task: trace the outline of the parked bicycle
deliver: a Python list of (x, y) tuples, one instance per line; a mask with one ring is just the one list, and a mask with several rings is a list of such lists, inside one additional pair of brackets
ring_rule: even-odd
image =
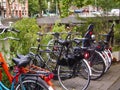
[[(54, 75), (49, 72), (43, 69), (39, 68), (35, 67), (37, 66), (32, 66), (30, 65), (31, 59), (30, 57), (26, 56), (24, 57), (22, 56), (18, 58), (13, 58), (13, 62), (15, 63), (16, 67), (14, 67), (14, 71), (15, 75), (13, 75), (9, 72), (9, 68), (4, 58), (3, 57), (2, 53), (0, 51), (0, 68), (1, 66), (0, 73), (0, 90), (32, 90), (30, 89), (35, 90), (33, 89), (42, 90), (40, 89), (45, 90), (54, 90), (52, 86), (51, 87), (50, 83), (47, 83), (52, 79), (50, 78), (54, 78), (50, 75)], [(2, 72), (5, 71), (6, 76), (7, 74), (8, 79), (11, 84), (11, 88), (10, 89), (3, 84), (1, 80), (2, 80)], [(18, 31), (14, 29), (10, 29), (6, 28), (2, 30), (0, 34), (1, 34), (8, 31), (8, 30), (12, 32), (18, 32)], [(12, 37), (9, 37), (5, 38), (1, 39), (1, 40), (14, 39), (16, 40), (16, 38)]]
[[(56, 60), (58, 57), (61, 48), (61, 45), (57, 42), (58, 40), (62, 40), (63, 38), (61, 37), (61, 35), (66, 34), (67, 36), (68, 32), (54, 32), (51, 34), (54, 37), (52, 39), (48, 41), (46, 49), (50, 50), (50, 51), (53, 51), (53, 53), (47, 53), (48, 58), (51, 59), (53, 62), (56, 62)], [(71, 32), (69, 33), (70, 34), (69, 37), (65, 37), (70, 40), (73, 39), (75, 35), (76, 36), (76, 35), (79, 35), (79, 33), (78, 32)], [(65, 38), (64, 39), (65, 39)], [(55, 53), (54, 53), (55, 52)]]
[[(69, 40), (73, 41), (76, 43), (71, 42), (68, 47), (69, 47), (69, 51), (73, 52), (71, 51), (73, 51), (73, 47), (76, 46), (80, 48), (82, 53), (85, 53), (83, 54), (85, 59), (87, 59), (88, 63), (89, 63), (91, 68), (93, 72), (91, 78), (92, 79), (96, 79), (100, 78), (103, 74), (105, 69), (105, 62), (104, 64), (105, 59), (101, 53), (99, 52), (101, 52), (97, 46), (92, 49), (90, 46), (93, 42), (91, 37), (93, 33), (93, 25), (89, 25), (86, 33), (84, 37), (85, 38), (71, 38), (71, 35), (74, 33), (69, 33)], [(53, 60), (50, 62), (54, 61), (55, 62), (57, 61), (53, 59), (54, 57), (58, 58), (60, 54), (61, 47), (62, 45), (57, 41), (63, 40), (58, 38), (59, 32), (58, 34), (54, 33), (53, 35), (55, 35), (53, 36), (57, 38), (50, 40), (47, 46), (48, 46), (48, 49), (54, 52), (55, 52), (55, 54), (53, 53), (48, 53), (49, 57)], [(65, 47), (62, 53), (63, 56), (67, 50), (66, 51), (66, 47)], [(75, 33), (78, 34), (80, 33)], [(89, 61), (88, 59), (89, 57)], [(49, 48), (50, 47), (52, 48)], [(54, 55), (51, 55), (52, 54)]]
[[(112, 37), (113, 40), (113, 29), (114, 25), (113, 23), (110, 29), (110, 31), (106, 36), (105, 34), (106, 38), (104, 41), (99, 41), (98, 44), (95, 40), (95, 36), (93, 34), (93, 29), (94, 25), (91, 25), (87, 28), (89, 28), (84, 37), (88, 39), (83, 41), (83, 46), (86, 47), (95, 49), (101, 58), (102, 61), (95, 60), (97, 61), (97, 64), (99, 63), (98, 62), (100, 61), (101, 65), (101, 70), (100, 67), (98, 69), (98, 65), (96, 67), (96, 70), (92, 68), (92, 70), (95, 70), (92, 72), (98, 72), (98, 76), (93, 78), (93, 79), (97, 79), (101, 77), (107, 70), (108, 72), (109, 67), (110, 68), (112, 57), (112, 55), (109, 48), (111, 48), (109, 46), (109, 42)], [(91, 56), (90, 52), (85, 53), (89, 55), (85, 55), (88, 56), (90, 57)], [(96, 57), (93, 58), (94, 60), (95, 58)], [(96, 56), (97, 57), (96, 60), (98, 57)]]
[[(41, 58), (43, 57), (39, 54), (44, 52), (49, 53), (56, 53), (56, 51), (52, 51), (48, 49), (49, 50), (41, 50), (39, 49), (40, 45), (40, 42), (38, 46), (37, 52), (35, 55), (34, 53), (31, 55), (35, 56), (34, 60), (38, 59), (36, 60), (45, 64), (44, 65), (44, 66), (53, 71), (54, 74), (58, 76), (58, 79), (63, 88), (63, 89), (68, 90), (74, 90), (72, 89), (79, 90), (83, 90), (87, 89), (88, 85), (89, 85), (90, 81), (91, 70), (89, 65), (88, 64), (87, 60), (85, 60), (82, 56), (76, 56), (77, 53), (80, 53), (79, 55), (81, 55), (81, 53), (81, 52), (78, 52), (77, 51), (75, 55), (74, 53), (75, 53), (76, 50), (74, 48), (74, 50), (70, 51), (69, 45), (71, 45), (72, 41), (70, 40), (68, 40), (69, 35), (71, 35), (71, 33), (68, 33), (68, 35), (65, 40), (58, 39), (56, 42), (59, 44), (59, 50), (58, 54), (59, 53), (57, 58), (55, 62), (53, 67), (51, 68), (50, 69), (51, 65), (48, 63), (53, 62), (51, 59), (45, 60)], [(79, 50), (79, 48), (75, 48), (77, 49)], [(84, 75), (84, 79), (83, 77)], [(72, 52), (73, 51), (74, 51), (74, 52)], [(71, 56), (73, 57), (70, 57)]]

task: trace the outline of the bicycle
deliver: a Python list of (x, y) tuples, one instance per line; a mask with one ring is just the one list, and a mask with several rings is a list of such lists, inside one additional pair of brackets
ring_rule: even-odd
[[(94, 40), (92, 38), (93, 33), (93, 29), (94, 25), (92, 24), (90, 24), (87, 29), (87, 31), (84, 36), (83, 38), (74, 38), (74, 42), (76, 46), (81, 47), (83, 54), (84, 52), (84, 57), (88, 62), (91, 68), (92, 73), (91, 78), (93, 80), (99, 79), (104, 73), (105, 69), (105, 62), (104, 64), (105, 59), (101, 53), (101, 47), (98, 47), (97, 43), (96, 45), (94, 45)], [(93, 44), (94, 46), (92, 46)]]
[(99, 34), (104, 37), (106, 38), (102, 40), (101, 39), (98, 43), (104, 48), (104, 54), (105, 52), (107, 59), (106, 57), (107, 61), (106, 59), (108, 65), (106, 71), (105, 71), (106, 73), (109, 69), (112, 63), (113, 56), (112, 55), (112, 49), (114, 37), (114, 23), (113, 23), (110, 28), (109, 32), (106, 34)]
[[(108, 71), (109, 67), (110, 69), (112, 55), (109, 48), (109, 44), (108, 44), (110, 40), (112, 34), (113, 37), (113, 27), (114, 25), (111, 26), (111, 28), (110, 32), (106, 35), (105, 34), (106, 38), (105, 42), (103, 41), (101, 41), (97, 42), (99, 43), (95, 42), (95, 36), (93, 36), (93, 27), (95, 26), (91, 25), (88, 27), (88, 30), (85, 35), (84, 37), (88, 39), (85, 41), (83, 41), (83, 46), (85, 46), (91, 48), (95, 48), (93, 49), (97, 50), (97, 54), (98, 52), (101, 58), (101, 60), (104, 60), (101, 62), (105, 63), (101, 66), (101, 69), (98, 69), (97, 71), (97, 69), (93, 71), (98, 72), (100, 71), (101, 72), (100, 76), (99, 76), (93, 79), (97, 79), (101, 77), (104, 73)], [(87, 56), (91, 53), (89, 53), (87, 52), (88, 55)], [(96, 61), (98, 62), (97, 59)]]
[[(70, 34), (69, 37), (65, 37), (68, 39), (72, 39), (74, 36), (75, 35), (79, 35), (79, 33), (77, 32), (53, 32), (51, 35), (54, 37), (52, 39), (48, 41), (46, 49), (51, 50), (49, 51), (54, 51), (51, 53), (47, 53), (47, 57), (53, 61), (54, 62), (56, 62), (56, 60), (59, 54), (60, 48), (61, 47), (59, 43), (56, 41), (61, 40), (62, 40), (61, 35), (66, 34), (70, 33), (68, 34)], [(54, 52), (55, 52), (55, 53), (54, 54)]]
[[(79, 90), (85, 90), (88, 86), (90, 82), (91, 69), (90, 68), (87, 61), (82, 58), (81, 56), (78, 58), (74, 57), (76, 58), (72, 58), (73, 64), (73, 65), (66, 64), (67, 62), (70, 63), (72, 63), (66, 60), (68, 59), (64, 58), (65, 55), (65, 57), (69, 56), (69, 53), (70, 53), (75, 54), (72, 52), (73, 50), (70, 52), (68, 51), (70, 51), (69, 49), (69, 45), (70, 45), (72, 41), (70, 41), (66, 39), (67, 40), (59, 40), (56, 42), (60, 45), (59, 48), (60, 52), (59, 50), (58, 58), (55, 63), (53, 68), (51, 69), (49, 64), (45, 64), (50, 62), (48, 62), (48, 61), (52, 62), (51, 61), (49, 58), (47, 61), (43, 59), (42, 61), (41, 57), (43, 57), (39, 54), (46, 51), (45, 49), (45, 51), (43, 50), (39, 50), (39, 46), (41, 45), (38, 45), (37, 53), (35, 54), (31, 54), (40, 58), (36, 61), (43, 62), (45, 66), (46, 67), (53, 71), (54, 74), (58, 76), (58, 79), (63, 88), (63, 89), (68, 90), (68, 89), (70, 90), (74, 89)], [(72, 86), (74, 87), (70, 87), (71, 85), (68, 86), (64, 85), (67, 84), (62, 82), (66, 82), (68, 79), (69, 81), (68, 85), (70, 82), (70, 80), (72, 84), (74, 80), (75, 81), (76, 79), (74, 78), (78, 77), (76, 78), (80, 80), (76, 83), (78, 84), (75, 84), (75, 82), (73, 83), (78, 86), (79, 87)], [(47, 50), (47, 52), (45, 53), (55, 53), (55, 51)], [(84, 78), (83, 77), (84, 74), (87, 74), (85, 75), (86, 79)], [(65, 76), (64, 74), (63, 71), (64, 72), (66, 72)], [(67, 37), (71, 34), (70, 32)], [(67, 70), (67, 71), (65, 70), (66, 68)], [(33, 58), (36, 59), (38, 58)], [(63, 51), (64, 50), (66, 51)], [(62, 69), (63, 68), (65, 69)], [(78, 78), (79, 77), (81, 78)]]
[[(27, 65), (30, 60), (30, 59), (27, 58), (26, 60), (21, 59), (21, 61), (18, 61), (14, 59), (14, 62), (16, 62), (17, 67), (18, 65), (17, 69), (15, 68), (16, 75), (14, 76), (10, 74), (9, 69), (6, 62), (5, 61), (2, 55), (2, 53), (0, 53), (0, 65), (4, 70), (7, 76), (9, 81), (10, 81), (11, 84), (12, 82), (11, 89), (7, 88), (1, 81), (0, 79), (0, 90), (21, 90), (22, 87), (22, 90), (24, 90), (26, 88), (28, 90), (33, 88), (34, 89), (36, 88), (34, 87), (33, 86), (37, 86), (37, 89), (40, 90), (42, 88), (46, 90), (54, 90), (48, 85), (47, 85), (45, 81), (40, 78), (39, 79), (40, 75), (38, 74), (26, 74), (25, 70), (26, 72), (26, 70), (25, 66)], [(2, 79), (2, 77), (1, 73), (3, 72), (0, 72), (0, 76)], [(42, 74), (44, 73), (38, 72)], [(28, 82), (29, 85), (27, 85)], [(32, 85), (32, 88), (31, 86)], [(29, 89), (28, 87), (29, 86)]]
[[(100, 52), (102, 51), (97, 51), (96, 49), (96, 52), (93, 48), (93, 50), (87, 50), (87, 47), (86, 49), (82, 48), (80, 49), (83, 49), (84, 55), (85, 57), (84, 58), (87, 59), (89, 58), (87, 57), (86, 56), (90, 55), (89, 56), (89, 57), (93, 57), (89, 59), (88, 61), (89, 65), (91, 63), (92, 66), (90, 66), (92, 70), (94, 73), (92, 73), (91, 79), (95, 80), (96, 79), (100, 78), (103, 74), (105, 70), (105, 59)], [(59, 35), (61, 34), (59, 33), (53, 33), (52, 35), (56, 38), (52, 39), (49, 41), (47, 46), (49, 46), (46, 48), (56, 53), (48, 53), (48, 57), (49, 55), (50, 59), (53, 59), (49, 62), (51, 63), (53, 62), (51, 61), (56, 62), (56, 60), (52, 58), (56, 57), (57, 58), (59, 56), (61, 48), (61, 46), (58, 42), (58, 40), (62, 40)], [(92, 38), (91, 37), (93, 33), (93, 29), (94, 25), (90, 24), (87, 29), (87, 30), (86, 34), (85, 34), (83, 39), (77, 38), (71, 38), (72, 32), (69, 32), (69, 38), (66, 39), (72, 40), (70, 39), (74, 39), (74, 41), (77, 45), (75, 46), (80, 47), (80, 41), (81, 43), (82, 41), (82, 45), (81, 47), (86, 47), (90, 46), (92, 40), (91, 40)], [(102, 62), (97, 63), (99, 62), (95, 60), (93, 56), (96, 55), (96, 60), (98, 56), (100, 60), (98, 60)], [(74, 43), (71, 44), (74, 44), (74, 45), (69, 46), (69, 51), (70, 51), (74, 50), (71, 48), (76, 45)], [(67, 50), (66, 49), (65, 47), (63, 51)], [(74, 34), (78, 34), (80, 33), (76, 33)], [(62, 52), (63, 54), (64, 56), (64, 52)], [(54, 64), (53, 67), (55, 67), (54, 65), (56, 64)], [(92, 53), (93, 51), (94, 53), (94, 54)], [(97, 47), (96, 48), (97, 50)], [(52, 54), (54, 55), (51, 55)], [(93, 58), (93, 61), (92, 59)]]
[[(50, 85), (45, 82), (51, 81), (50, 80), (52, 77), (51, 78), (47, 78), (47, 74), (48, 76), (49, 77), (49, 72), (44, 71), (46, 70), (39, 71), (41, 70), (37, 71), (39, 70), (34, 70), (34, 74), (33, 71), (33, 70), (32, 71), (31, 73), (31, 69), (32, 69), (34, 69), (35, 68), (30, 68), (30, 70), (28, 67), (31, 60), (30, 58), (26, 56), (27, 57), (20, 57), (19, 59), (17, 58), (13, 58), (13, 60), (16, 65), (15, 69), (14, 70), (15, 74), (14, 76), (9, 72), (9, 68), (4, 58), (3, 57), (1, 51), (0, 54), (0, 64), (1, 70), (3, 67), (3, 71), (4, 69), (6, 76), (7, 74), (8, 79), (11, 84), (11, 89), (8, 88), (1, 82), (2, 78), (2, 72), (0, 69), (0, 90), (24, 90), (28, 89), (26, 90), (36, 89), (36, 85), (37, 87), (37, 89), (40, 90), (40, 89), (47, 90), (54, 90)], [(12, 39), (16, 39), (17, 38), (10, 37), (10, 38), (8, 37), (0, 40)], [(4, 29), (0, 34), (5, 33), (3, 32), (7, 32), (7, 29)], [(42, 75), (44, 79), (45, 77), (45, 79), (46, 80), (42, 79)], [(49, 81), (44, 81), (47, 80)], [(12, 29), (11, 31), (13, 31)]]
[(104, 58), (100, 52), (101, 52), (99, 48), (96, 46), (95, 48), (91, 48), (85, 47), (80, 46), (81, 43), (85, 41), (83, 40), (86, 40), (86, 38), (83, 38), (79, 39), (74, 39), (74, 44), (75, 42), (76, 46), (81, 48), (81, 52), (82, 52), (85, 59), (85, 61), (86, 59), (90, 67), (92, 72), (91, 79), (91, 80), (95, 80), (99, 78), (103, 75), (105, 68), (105, 63), (103, 62)]
[(110, 31), (106, 34), (98, 34), (105, 37), (105, 39), (101, 40), (100, 40), (97, 42), (93, 44), (98, 44), (99, 46), (99, 47), (103, 48), (103, 52), (102, 53), (104, 57), (106, 60), (105, 64), (106, 66), (105, 72), (107, 72), (109, 69), (110, 68), (113, 57), (111, 51), (112, 53), (112, 49), (111, 46), (113, 46), (114, 32), (114, 23), (113, 23), (110, 28)]

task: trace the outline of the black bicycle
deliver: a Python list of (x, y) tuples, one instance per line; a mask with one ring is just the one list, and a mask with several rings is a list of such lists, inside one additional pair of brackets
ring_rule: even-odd
[(90, 78), (91, 72), (90, 66), (88, 64), (87, 60), (85, 60), (82, 54), (83, 53), (78, 51), (80, 50), (80, 51), (82, 50), (78, 47), (76, 47), (68, 48), (71, 47), (71, 44), (73, 41), (69, 39), (68, 41), (67, 37), (71, 34), (69, 32), (68, 35), (65, 40), (61, 40), (61, 39), (56, 40), (56, 44), (57, 43), (59, 44), (58, 49), (59, 47), (58, 56), (56, 62), (54, 62), (54, 64), (51, 65), (50, 63), (52, 62), (53, 63), (53, 61), (49, 59), (48, 60), (44, 60), (41, 55), (41, 53), (45, 52), (46, 53), (56, 53), (56, 51), (52, 51), (48, 49), (49, 50), (42, 50), (38, 49), (40, 48), (40, 42), (37, 49), (37, 53), (36, 54), (32, 53), (31, 55), (35, 56), (34, 57), (34, 61), (36, 60), (37, 62), (42, 63), (42, 66), (49, 69), (50, 70), (57, 76), (60, 83), (65, 90), (74, 90), (72, 89), (79, 90), (85, 90), (88, 86), (90, 82)]

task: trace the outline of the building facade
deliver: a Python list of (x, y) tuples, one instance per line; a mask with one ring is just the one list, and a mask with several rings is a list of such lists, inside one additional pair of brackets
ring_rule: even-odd
[(11, 2), (7, 3), (8, 0), (0, 0), (0, 17), (3, 18), (11, 18), (9, 17), (17, 18), (28, 17), (28, 0), (24, 0), (24, 2), (19, 2), (19, 0), (12, 0)]

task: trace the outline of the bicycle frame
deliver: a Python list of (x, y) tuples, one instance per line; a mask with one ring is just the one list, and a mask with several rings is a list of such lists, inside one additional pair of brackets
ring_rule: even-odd
[[(24, 80), (25, 79), (27, 74), (26, 74), (29, 70), (29, 68), (27, 66), (29, 65), (28, 63), (25, 67), (24, 65), (23, 66), (21, 65), (20, 67), (18, 63), (15, 63), (17, 67), (17, 68), (14, 69), (15, 73), (14, 77), (9, 71), (9, 68), (6, 61), (3, 56), (1, 52), (0, 53), (0, 90), (14, 90), (16, 88), (17, 84), (19, 85), (20, 83), (20, 88), (24, 88), (23, 84), (22, 84)], [(52, 84), (50, 81), (51, 78), (52, 80), (53, 76), (52, 74), (47, 77), (47, 75), (45, 78), (43, 74), (41, 73), (42, 75), (40, 76), (41, 75), (37, 74), (36, 77), (40, 78), (39, 77), (42, 78), (42, 79), (44, 78), (44, 80), (47, 84), (43, 83), (44, 85), (43, 86), (48, 84), (49, 87), (49, 90), (53, 90), (52, 86), (51, 88)], [(1, 71), (2, 69), (5, 73), (11, 85), (11, 89), (10, 89), (3, 84), (5, 83), (2, 83), (2, 71)], [(10, 37), (8, 37), (1, 39), (1, 40), (5, 41), (3, 40), (9, 39), (13, 39), (18, 40), (18, 39)], [(32, 76), (35, 76), (34, 74), (34, 73), (29, 74), (31, 75), (30, 79)], [(2, 30), (2, 33), (0, 33), (1, 34), (5, 32), (6, 28), (3, 32)], [(26, 64), (24, 62), (23, 62), (23, 64)], [(15, 32), (17, 31), (15, 30), (14, 30)], [(43, 82), (38, 82), (41, 83)], [(12, 29), (11, 31), (13, 31)], [(28, 58), (27, 60), (29, 60)], [(16, 60), (15, 62), (17, 62)], [(43, 75), (43, 78), (42, 77), (42, 76)], [(46, 86), (45, 88), (47, 88)]]
[[(11, 84), (11, 89), (9, 89), (1, 82), (2, 78), (2, 73), (0, 69), (0, 90), (14, 90), (14, 86), (15, 82), (19, 79), (17, 78), (24, 72), (22, 70), (24, 69), (20, 68), (20, 69), (15, 76), (11, 75), (10, 71), (9, 73), (9, 68), (4, 58), (3, 57), (1, 51), (0, 53), (0, 62), (1, 66), (3, 69), (8, 78), (8, 79)], [(20, 71), (21, 69), (21, 73)], [(15, 80), (16, 80), (16, 81), (15, 81)]]
[(4, 85), (0, 80), (0, 90), (4, 90), (2, 89), (6, 90), (10, 90), (5, 86)]
[[(10, 73), (9, 70), (8, 66), (2, 55), (1, 51), (0, 53), (0, 61), (1, 65), (7, 76), (10, 83), (12, 83), (13, 77)], [(2, 77), (1, 71), (0, 73), (0, 77)]]
[(18, 76), (22, 73), (18, 72), (13, 78), (13, 75), (10, 74), (8, 66), (4, 58), (3, 57), (1, 51), (0, 54), (0, 60), (1, 66), (5, 72), (5, 73), (7, 76), (9, 81), (12, 85), (11, 84), (11, 89), (9, 89), (1, 82), (2, 78), (2, 73), (0, 69), (0, 78), (1, 76), (0, 81), (0, 90), (14, 90), (14, 80), (18, 78)]

